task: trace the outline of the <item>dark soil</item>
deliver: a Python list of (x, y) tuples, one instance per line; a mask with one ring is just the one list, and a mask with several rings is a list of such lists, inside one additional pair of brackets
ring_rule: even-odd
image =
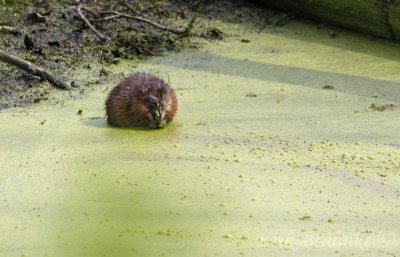
[[(163, 54), (168, 51), (178, 51), (186, 47), (198, 47), (192, 39), (197, 36), (207, 40), (222, 40), (225, 35), (221, 29), (213, 26), (211, 21), (219, 19), (226, 22), (241, 23), (251, 20), (258, 22), (260, 28), (275, 15), (272, 11), (266, 10), (245, 1), (205, 1), (199, 6), (200, 1), (166, 0), (154, 1), (109, 1), (86, 0), (81, 3), (92, 12), (82, 10), (87, 19), (91, 20), (98, 31), (110, 38), (109, 42), (105, 43), (100, 40), (94, 34), (79, 17), (75, 9), (75, 1), (67, 0), (59, 2), (54, 0), (26, 1), (12, 5), (6, 0), (4, 5), (0, 1), (0, 24), (16, 28), (20, 33), (0, 33), (0, 48), (31, 62), (47, 70), (69, 84), (80, 93), (110, 79), (109, 73), (105, 67), (112, 64), (116, 64), (123, 59), (134, 59)], [(52, 91), (56, 90), (49, 83), (7, 64), (0, 62), (0, 109), (13, 106), (23, 106), (27, 104), (40, 102), (52, 96)], [(190, 36), (176, 34), (159, 29), (144, 23), (122, 18), (99, 21), (92, 21), (108, 15), (99, 16), (99, 12), (112, 10), (132, 15), (139, 15), (166, 26), (183, 31), (187, 29), (194, 16), (198, 15)], [(76, 69), (87, 69), (92, 76), (78, 81), (73, 81), (70, 76)], [(93, 66), (101, 66), (100, 72), (94, 72)]]

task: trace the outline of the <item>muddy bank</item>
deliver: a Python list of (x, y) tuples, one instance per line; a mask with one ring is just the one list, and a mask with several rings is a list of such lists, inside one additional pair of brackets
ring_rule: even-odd
[[(76, 10), (74, 1), (53, 2), (47, 1), (38, 1), (11, 5), (6, 2), (1, 6), (0, 15), (0, 24), (14, 28), (20, 33), (2, 33), (0, 40), (0, 46), (4, 49), (50, 71), (81, 92), (102, 82), (107, 81), (107, 77), (111, 75), (104, 69), (93, 70), (96, 68), (118, 63), (121, 59), (130, 59), (141, 58), (146, 55), (161, 55), (166, 51), (180, 50), (183, 46), (183, 39), (177, 35), (137, 22), (128, 21), (124, 19), (98, 21), (91, 21), (100, 18), (91, 13), (103, 10), (110, 10), (131, 13), (128, 7), (145, 15), (157, 22), (164, 22), (178, 28), (185, 26), (190, 18), (182, 19), (179, 13), (172, 12), (173, 7), (179, 3), (165, 2), (150, 3), (142, 2), (127, 6), (114, 6), (112, 1), (97, 3), (93, 1), (86, 1), (83, 5), (87, 10), (85, 14), (98, 30), (111, 39), (107, 44), (102, 43), (80, 18)], [(36, 103), (49, 98), (53, 90), (49, 84), (1, 62), (0, 108)], [(87, 70), (88, 74), (92, 74), (92, 79), (76, 80), (73, 75), (75, 71), (81, 69)], [(190, 5), (178, 7), (190, 11)]]
[[(14, 2), (6, 1), (0, 4), (0, 25), (4, 28), (13, 28), (16, 33), (0, 29), (0, 47), (7, 51), (48, 70), (73, 87), (75, 91), (68, 94), (76, 97), (118, 75), (111, 72), (108, 66), (117, 64), (122, 60), (139, 60), (154, 56), (161, 56), (168, 52), (175, 52), (188, 48), (197, 48), (214, 40), (222, 40), (225, 34), (218, 28), (218, 20), (228, 20), (233, 23), (240, 23), (255, 17), (257, 21), (263, 19), (265, 12), (243, 1), (220, 1), (215, 3), (207, 1), (200, 8), (198, 4), (185, 1), (104, 1), (100, 3), (96, 1), (82, 1), (82, 12), (93, 25), (96, 30), (109, 40), (103, 42), (87, 25), (78, 14), (75, 1), (36, 1), (30, 2), (24, 1)], [(63, 101), (54, 97), (54, 90), (48, 83), (8, 65), (0, 62), (0, 108), (38, 103), (44, 100)], [(147, 22), (118, 17), (113, 17), (113, 11), (127, 15), (144, 17), (148, 21), (159, 24), (159, 26), (152, 25)], [(74, 75), (84, 70), (89, 76), (79, 78)], [(193, 29), (188, 34), (170, 32), (175, 31), (185, 32), (189, 27)], [(102, 10), (112, 12), (102, 14)]]

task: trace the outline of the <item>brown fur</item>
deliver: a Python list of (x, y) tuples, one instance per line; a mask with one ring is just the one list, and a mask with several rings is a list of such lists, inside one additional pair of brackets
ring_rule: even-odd
[(107, 120), (110, 125), (121, 127), (138, 127), (155, 128), (154, 126), (160, 128), (159, 123), (149, 118), (153, 109), (149, 108), (149, 97), (162, 104), (163, 122), (168, 123), (172, 121), (178, 109), (178, 102), (174, 90), (167, 83), (153, 75), (141, 72), (138, 72), (123, 80), (115, 87), (110, 92), (106, 101), (106, 108)]

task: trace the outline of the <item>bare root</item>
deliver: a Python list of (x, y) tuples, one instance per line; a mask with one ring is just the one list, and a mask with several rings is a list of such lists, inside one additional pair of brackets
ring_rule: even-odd
[(46, 71), (39, 67), (31, 63), (16, 56), (10, 54), (0, 49), (0, 61), (2, 61), (15, 66), (32, 74), (41, 77), (41, 78), (46, 80), (50, 83), (55, 87), (61, 89), (71, 89), (68, 85)]

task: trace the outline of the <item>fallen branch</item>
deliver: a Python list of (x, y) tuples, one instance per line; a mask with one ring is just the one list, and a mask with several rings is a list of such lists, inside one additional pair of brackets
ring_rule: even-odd
[[(106, 42), (110, 41), (112, 39), (97, 31), (91, 23), (91, 22), (100, 21), (111, 20), (113, 19), (124, 18), (141, 22), (146, 23), (161, 30), (167, 31), (179, 35), (187, 36), (196, 35), (191, 33), (197, 18), (198, 14), (194, 15), (190, 22), (185, 30), (181, 30), (172, 28), (165, 26), (146, 18), (139, 16), (135, 16), (120, 12), (112, 10), (108, 11), (102, 11), (96, 12), (86, 7), (81, 4), (81, 0), (76, 0), (76, 6), (71, 8), (75, 8), (79, 16), (94, 33), (101, 41)], [(130, 11), (136, 14), (137, 12), (131, 8), (126, 0), (120, 0), (117, 5), (122, 4)], [(88, 20), (85, 16), (82, 11), (83, 10), (91, 14), (95, 18)], [(196, 9), (200, 9), (204, 1), (200, 0), (196, 5)], [(200, 34), (196, 36), (201, 36)]]
[(108, 16), (97, 20), (107, 20), (117, 18), (124, 18), (138, 21), (146, 23), (162, 30), (168, 31), (180, 35), (184, 33), (184, 31), (179, 30), (167, 27), (157, 23), (145, 18), (138, 16), (133, 16), (115, 11), (103, 11), (98, 13), (101, 14), (107, 15), (108, 14), (112, 16)]
[(61, 89), (70, 89), (70, 87), (65, 83), (55, 77), (46, 71), (38, 67), (31, 63), (16, 56), (9, 54), (6, 52), (0, 49), (0, 61), (2, 61), (15, 66), (32, 74), (41, 77), (41, 78), (46, 80), (50, 83), (55, 87)]
[(82, 6), (81, 4), (76, 4), (78, 5), (74, 8), (76, 9), (79, 16), (86, 24), (94, 33), (101, 41), (106, 42), (110, 41), (111, 39), (109, 37), (105, 36), (97, 30), (94, 27), (86, 18), (83, 14), (81, 10)]

